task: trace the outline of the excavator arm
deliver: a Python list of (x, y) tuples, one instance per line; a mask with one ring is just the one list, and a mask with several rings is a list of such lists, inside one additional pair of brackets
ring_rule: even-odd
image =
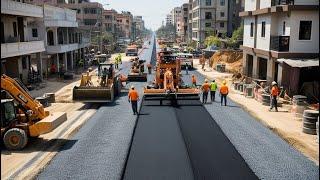
[(1, 77), (1, 88), (11, 95), (14, 100), (20, 103), (21, 106), (27, 110), (31, 110), (33, 115), (29, 116), (33, 119), (43, 119), (49, 116), (49, 112), (45, 110), (42, 104), (36, 100), (25, 90), (21, 87), (17, 81), (8, 76), (3, 74)]

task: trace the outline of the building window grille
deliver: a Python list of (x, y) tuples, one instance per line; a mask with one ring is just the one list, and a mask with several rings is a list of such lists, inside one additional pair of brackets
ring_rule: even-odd
[(205, 19), (212, 19), (212, 13), (210, 12), (205, 12)]
[(224, 12), (220, 12), (220, 17), (224, 17), (225, 16)]
[(312, 21), (300, 21), (299, 34), (299, 40), (309, 40), (311, 39), (311, 35)]

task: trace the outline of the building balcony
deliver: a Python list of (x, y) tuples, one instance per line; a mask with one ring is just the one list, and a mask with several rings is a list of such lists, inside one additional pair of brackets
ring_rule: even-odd
[(46, 49), (46, 50), (48, 54), (52, 54), (63, 53), (75, 50), (79, 48), (79, 44), (77, 43), (73, 43), (75, 44), (60, 44), (51, 46), (47, 46)]
[(271, 0), (271, 6), (284, 5), (294, 5), (294, 0)]
[(24, 55), (34, 53), (41, 52), (45, 51), (44, 41), (33, 41), (29, 42), (23, 42), (5, 43), (1, 44), (1, 58), (6, 58), (11, 57)]
[(270, 50), (274, 51), (283, 52), (288, 52), (289, 50), (290, 36), (271, 36), (270, 39)]
[(1, 14), (7, 14), (23, 16), (32, 17), (37, 17), (42, 18), (43, 16), (43, 14), (42, 7), (25, 3), (13, 1), (11, 0), (1, 0)]
[(46, 27), (78, 27), (77, 17), (76, 15), (76, 11), (64, 8), (60, 8), (52, 6), (46, 5), (44, 5), (44, 23)]

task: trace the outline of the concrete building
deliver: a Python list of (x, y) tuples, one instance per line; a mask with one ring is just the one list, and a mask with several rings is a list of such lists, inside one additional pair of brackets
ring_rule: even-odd
[(117, 20), (117, 11), (116, 11), (113, 9), (109, 10), (105, 10), (103, 11), (103, 15), (102, 22), (105, 28), (105, 31), (109, 32), (115, 35), (116, 34)]
[(173, 24), (172, 17), (172, 15), (171, 14), (167, 14), (166, 17), (166, 25)]
[(42, 7), (37, 6), (21, 2), (18, 2), (10, 0), (1, 0), (1, 73), (4, 73), (11, 77), (18, 78), (24, 83), (27, 84), (28, 82), (28, 77), (32, 67), (35, 71), (39, 72), (40, 76), (42, 75), (42, 64), (41, 53), (45, 51), (45, 46), (43, 38), (43, 34), (40, 33), (39, 23), (43, 20), (43, 11)]
[(180, 32), (181, 41), (184, 42), (186, 42), (188, 38), (187, 39), (188, 35), (188, 25), (189, 9), (189, 5), (188, 3), (184, 3), (181, 7), (182, 13), (181, 12), (180, 25), (181, 25)]
[(137, 37), (141, 37), (142, 33), (145, 29), (145, 24), (143, 19), (142, 16), (134, 16), (133, 21), (133, 22), (135, 25), (135, 29), (136, 33), (135, 36)]
[(193, 7), (192, 4), (193, 0), (189, 0), (188, 7), (188, 41), (191, 42), (192, 40), (192, 27), (193, 17), (192, 19), (193, 15), (193, 10), (192, 12)]
[(172, 24), (175, 25), (176, 28), (177, 26), (178, 21), (181, 16), (182, 11), (181, 13), (181, 7), (175, 7), (172, 11), (171, 9), (170, 15), (171, 13), (172, 20)]
[[(311, 81), (318, 77), (317, 73), (319, 64), (318, 60), (314, 61), (306, 61), (306, 58), (315, 58), (319, 56), (319, 0), (311, 0), (307, 1), (303, 0), (286, 1), (280, 0), (276, 1), (266, 0), (245, 0), (245, 10), (239, 14), (244, 20), (243, 57), (243, 71), (245, 75), (257, 79), (267, 80), (267, 82), (276, 81), (287, 89), (290, 94), (298, 93), (301, 86), (304, 82)], [(314, 68), (311, 66), (317, 66)]]
[(132, 23), (133, 25), (133, 17), (131, 13), (129, 12), (122, 12), (121, 14), (117, 14), (116, 20), (117, 18), (117, 23), (119, 35), (119, 37), (127, 39), (132, 39), (133, 33), (132, 35), (133, 28)]
[(227, 25), (228, 17), (227, 19), (228, 11), (228, 1), (226, 0), (193, 0), (192, 3), (192, 40), (194, 40), (198, 42), (199, 46), (202, 45), (204, 41), (207, 36), (211, 35), (210, 32), (211, 32), (218, 35), (219, 36), (222, 34), (227, 32)]
[(244, 9), (244, 0), (230, 0), (228, 4), (228, 15), (227, 30), (227, 34), (230, 38), (232, 35), (233, 31), (239, 27), (240, 27), (242, 20), (240, 16), (239, 17), (239, 13), (243, 11)]

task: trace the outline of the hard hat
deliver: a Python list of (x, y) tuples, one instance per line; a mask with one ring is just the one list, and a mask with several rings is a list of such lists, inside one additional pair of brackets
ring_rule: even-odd
[(132, 84), (131, 87), (131, 89), (134, 89), (135, 88)]
[(226, 83), (225, 79), (222, 83), (225, 85)]
[(192, 77), (194, 77), (194, 74), (192, 74)]
[(274, 81), (270, 84), (275, 85), (276, 85), (278, 84)]
[(212, 81), (213, 82), (215, 82), (214, 78)]
[(207, 78), (206, 80), (205, 78), (205, 82), (208, 82)]

